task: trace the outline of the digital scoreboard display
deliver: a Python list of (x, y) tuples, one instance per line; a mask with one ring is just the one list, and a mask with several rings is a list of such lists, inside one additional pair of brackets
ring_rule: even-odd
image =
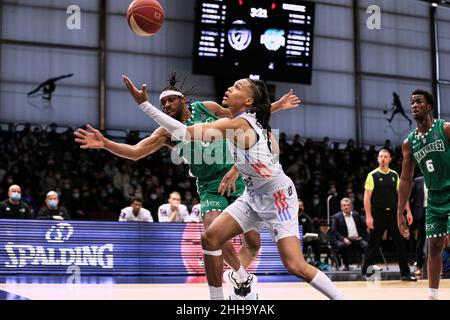
[(315, 3), (303, 1), (257, 0), (197, 0), (193, 72), (197, 74), (204, 74), (235, 79), (243, 77), (267, 80), (307, 84), (311, 84)]

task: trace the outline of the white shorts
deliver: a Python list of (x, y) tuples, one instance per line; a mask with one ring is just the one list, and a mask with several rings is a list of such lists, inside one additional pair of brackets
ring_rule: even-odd
[(298, 200), (295, 186), (289, 178), (288, 183), (270, 192), (266, 192), (258, 193), (245, 191), (243, 195), (237, 199), (234, 203), (228, 206), (224, 211), (231, 215), (237, 221), (244, 233), (248, 232), (257, 226), (258, 230), (262, 224), (267, 225), (273, 241), (277, 241), (283, 238), (293, 236), (300, 238), (299, 232), (298, 213)]

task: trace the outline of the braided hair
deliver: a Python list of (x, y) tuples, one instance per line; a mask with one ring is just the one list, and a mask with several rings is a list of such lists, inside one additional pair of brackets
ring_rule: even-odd
[[(197, 88), (193, 85), (190, 89), (184, 90), (183, 87), (187, 78), (186, 76), (181, 80), (181, 78), (183, 77), (178, 75), (175, 71), (174, 71), (169, 74), (169, 76), (168, 81), (167, 79), (168, 85), (162, 90), (165, 91), (170, 90), (177, 91), (181, 92), (185, 97), (191, 95), (195, 92)], [(181, 84), (182, 85), (177, 86), (177, 84), (181, 81)]]
[(258, 122), (267, 132), (271, 132), (270, 122), (271, 112), (271, 105), (270, 101), (269, 96), (265, 82), (261, 80), (257, 80), (247, 79), (251, 83), (252, 95), (254, 101), (252, 109), (248, 110), (248, 112), (256, 114), (256, 118)]

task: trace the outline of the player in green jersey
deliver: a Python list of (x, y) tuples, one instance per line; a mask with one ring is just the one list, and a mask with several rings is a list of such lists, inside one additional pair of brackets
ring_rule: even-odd
[[(190, 141), (185, 143), (174, 141), (169, 133), (162, 127), (155, 130), (152, 135), (142, 140), (134, 146), (111, 141), (103, 136), (100, 131), (88, 125), (88, 131), (81, 129), (74, 133), (76, 142), (80, 143), (83, 149), (101, 148), (121, 157), (136, 161), (153, 153), (165, 146), (172, 148), (189, 166), (191, 175), (197, 177), (197, 187), (200, 198), (202, 218), (205, 229), (207, 229), (223, 210), (244, 192), (245, 185), (237, 170), (230, 171), (234, 164), (234, 160), (229, 153), (226, 140), (222, 140), (210, 143)], [(169, 78), (169, 84), (160, 95), (160, 102), (165, 113), (189, 126), (198, 123), (213, 122), (221, 118), (231, 118), (231, 112), (227, 109), (212, 101), (187, 103), (186, 97), (189, 93), (176, 86), (178, 81), (177, 77), (174, 72)], [(223, 248), (224, 261), (235, 271), (235, 277), (244, 281), (249, 275), (245, 270), (258, 254), (260, 243), (259, 231), (252, 230), (244, 234), (242, 247), (237, 255), (230, 241)], [(292, 90), (272, 105), (272, 113), (282, 109), (289, 109), (297, 107), (301, 102)], [(225, 189), (221, 186), (222, 178), (224, 185), (229, 186), (235, 181), (234, 187)]]
[(424, 176), (425, 183), (429, 191), (428, 196), (428, 205), (426, 211), (426, 234), (429, 241), (428, 273), (429, 291), (429, 299), (437, 299), (442, 266), (442, 252), (446, 236), (450, 233), (450, 123), (443, 120), (433, 119), (434, 99), (430, 93), (419, 88), (411, 94), (411, 109), (413, 117), (417, 124), (417, 128), (409, 134), (407, 139), (402, 144), (403, 159), (398, 202), (398, 227), (405, 238), (409, 238), (409, 231), (403, 213), (411, 192), (415, 165), (419, 168)]

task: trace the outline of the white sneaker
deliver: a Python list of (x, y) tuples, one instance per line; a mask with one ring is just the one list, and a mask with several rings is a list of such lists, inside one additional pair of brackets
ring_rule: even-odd
[(229, 299), (232, 300), (258, 300), (258, 295), (255, 288), (257, 281), (257, 277), (251, 273), (243, 282), (242, 280), (238, 281), (235, 277), (235, 273), (231, 270), (226, 270), (224, 273), (224, 279), (227, 284), (231, 287)]

